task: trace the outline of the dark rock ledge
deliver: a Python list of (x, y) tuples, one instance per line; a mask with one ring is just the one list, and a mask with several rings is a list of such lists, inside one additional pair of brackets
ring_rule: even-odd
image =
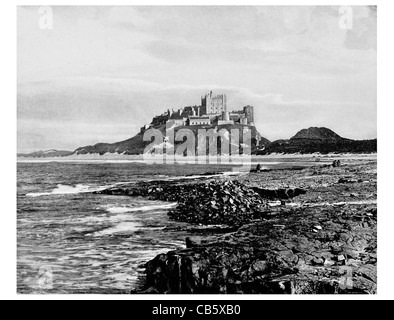
[[(377, 246), (376, 163), (310, 168), (297, 171), (291, 170), (272, 171), (227, 179), (208, 178), (204, 181), (156, 181), (112, 188), (98, 193), (143, 196), (153, 199), (178, 202), (177, 208), (168, 214), (171, 218), (191, 223), (190, 228), (202, 235), (201, 239), (187, 239), (185, 249), (161, 254), (146, 264), (146, 277), (144, 287), (133, 293), (164, 293), (173, 294), (184, 293), (307, 294), (329, 294), (340, 293), (375, 294), (377, 290)], [(210, 230), (210, 236), (204, 239), (204, 230)], [(269, 206), (274, 199), (280, 206)], [(331, 205), (340, 201), (342, 205)]]
[(160, 255), (146, 264), (146, 284), (143, 293), (167, 293), (171, 294), (190, 293), (198, 294), (211, 293), (278, 294), (324, 294), (345, 293), (376, 294), (376, 209), (365, 207), (352, 209), (353, 214), (348, 215), (344, 209), (327, 208), (318, 213), (311, 210), (300, 210), (289, 215), (282, 215), (266, 221), (257, 222), (243, 226), (237, 232), (219, 237), (214, 242), (200, 245), (189, 242), (189, 248)]

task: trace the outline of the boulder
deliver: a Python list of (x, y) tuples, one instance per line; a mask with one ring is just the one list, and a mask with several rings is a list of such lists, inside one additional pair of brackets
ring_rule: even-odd
[(336, 168), (341, 167), (341, 161), (339, 160), (335, 160), (334, 162), (333, 160), (332, 167)]

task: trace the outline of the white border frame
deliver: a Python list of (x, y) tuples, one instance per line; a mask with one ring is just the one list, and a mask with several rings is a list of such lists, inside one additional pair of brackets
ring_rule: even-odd
[(393, 56), (392, 33), (394, 20), (391, 16), (394, 11), (393, 3), (389, 1), (380, 2), (376, 0), (364, 1), (332, 1), (328, 2), (316, 1), (230, 1), (223, 3), (205, 0), (195, 1), (173, 1), (163, 2), (147, 0), (143, 1), (107, 0), (83, 1), (79, 0), (59, 1), (49, 0), (45, 1), (45, 5), (174, 5), (213, 5), (217, 4), (240, 5), (378, 5), (378, 139), (379, 143), (378, 160), (378, 175), (379, 179), (378, 196), (378, 294), (374, 296), (317, 296), (237, 295), (132, 295), (128, 296), (116, 295), (57, 295), (33, 296), (16, 294), (16, 160), (16, 134), (17, 130), (16, 111), (16, 5), (42, 5), (34, 1), (17, 1), (2, 3), (1, 16), (2, 45), (1, 74), (2, 100), (1, 117), (2, 121), (1, 132), (3, 139), (1, 174), (2, 221), (0, 225), (1, 260), (0, 267), (0, 299), (37, 300), (69, 300), (73, 299), (88, 300), (230, 300), (362, 300), (393, 299), (394, 283), (391, 275), (394, 258), (392, 246), (393, 242), (394, 214), (391, 202), (391, 191), (393, 180), (391, 160), (393, 153), (393, 113), (390, 108), (393, 104), (392, 86), (391, 77), (393, 73)]

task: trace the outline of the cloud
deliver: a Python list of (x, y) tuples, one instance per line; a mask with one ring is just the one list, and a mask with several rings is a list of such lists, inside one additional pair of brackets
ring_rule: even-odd
[[(354, 7), (354, 30), (342, 30), (339, 26), (339, 6), (144, 6), (128, 7), (94, 6), (54, 7), (54, 29), (45, 31), (38, 29), (38, 7), (18, 7), (18, 130), (29, 144), (28, 132), (39, 141), (48, 136), (58, 139), (59, 147), (117, 139), (124, 136), (131, 136), (154, 116), (170, 108), (199, 104), (201, 95), (211, 90), (227, 94), (229, 106), (235, 110), (249, 103), (256, 107), (258, 125), (269, 138), (288, 137), (307, 124), (334, 126), (338, 131), (348, 134), (352, 132), (362, 138), (376, 136), (376, 9), (368, 7)], [(46, 125), (52, 122), (61, 127), (60, 123), (67, 123), (79, 136), (56, 133)], [(114, 136), (100, 134), (98, 124), (105, 127)]]

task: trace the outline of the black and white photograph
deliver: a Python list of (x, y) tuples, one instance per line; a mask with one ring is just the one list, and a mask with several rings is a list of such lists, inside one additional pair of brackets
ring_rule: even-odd
[[(245, 296), (260, 299), (270, 296), (375, 296), (379, 295), (378, 266), (382, 250), (378, 249), (378, 17), (382, 11), (379, 5), (275, 5), (239, 4), (187, 5), (144, 5), (131, 3), (127, 5), (71, 5), (16, 5), (16, 42), (15, 161), (16, 191), (15, 238), (15, 294), (20, 297), (123, 295), (148, 298), (175, 297), (218, 298)], [(193, 310), (180, 307), (169, 308), (161, 304), (149, 310), (149, 315), (186, 317), (188, 312), (196, 315), (241, 314), (241, 307), (233, 303), (225, 306), (199, 306)], [(379, 222), (382, 215), (391, 213), (379, 210)]]

